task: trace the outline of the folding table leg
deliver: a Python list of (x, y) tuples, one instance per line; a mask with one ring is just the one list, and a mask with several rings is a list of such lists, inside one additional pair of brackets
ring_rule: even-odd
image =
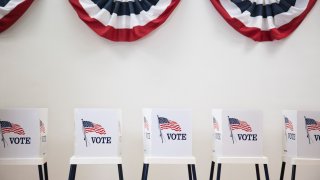
[(142, 176), (142, 180), (147, 180), (148, 174), (148, 172), (149, 164), (145, 164), (144, 162)]
[(260, 175), (259, 168), (259, 164), (255, 164), (256, 173), (257, 179), (258, 180), (260, 180)]
[(193, 180), (197, 180), (196, 170), (195, 165), (196, 164), (192, 164)]
[(44, 170), (45, 180), (48, 180), (48, 172), (47, 163), (48, 162), (44, 163)]
[(192, 169), (190, 164), (188, 164), (188, 174), (189, 180), (192, 180), (192, 176), (193, 172), (192, 174)]
[(71, 164), (70, 167), (69, 175), (69, 179), (67, 180), (75, 180), (76, 172), (77, 165), (75, 164)]
[(264, 168), (266, 180), (269, 180), (269, 175), (268, 168), (267, 164), (264, 164)]
[(118, 168), (119, 180), (123, 180), (123, 175), (122, 164), (118, 164)]
[(149, 164), (147, 164), (146, 167), (146, 173), (145, 180), (147, 180), (148, 176)]
[(210, 175), (209, 180), (213, 180), (214, 171), (215, 163), (213, 160), (211, 164)]
[(295, 180), (296, 172), (296, 165), (292, 165), (292, 171), (291, 180)]
[(282, 164), (280, 178), (280, 180), (283, 180), (285, 171), (286, 162), (283, 161)]
[(218, 163), (217, 177), (217, 180), (220, 180), (221, 172), (221, 165), (222, 167), (221, 163)]
[(43, 180), (43, 174), (42, 165), (38, 165), (39, 179), (39, 180)]
[(144, 175), (145, 169), (145, 165), (144, 163), (143, 168), (141, 178), (141, 180), (144, 180)]

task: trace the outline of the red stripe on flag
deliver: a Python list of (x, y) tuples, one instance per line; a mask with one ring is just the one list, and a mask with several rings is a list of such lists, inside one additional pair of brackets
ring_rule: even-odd
[(307, 125), (308, 132), (309, 131), (314, 130), (319, 130), (320, 132), (320, 125), (314, 125), (316, 124), (312, 125)]
[(166, 129), (171, 129), (175, 131), (181, 131), (181, 126), (180, 128), (179, 124), (174, 121), (169, 120), (169, 123), (166, 123), (160, 124), (160, 128), (161, 130)]
[(213, 128), (218, 131), (219, 131), (219, 125), (217, 123), (213, 123)]
[(85, 130), (86, 133), (93, 132), (103, 135), (107, 133), (106, 132), (104, 128), (100, 125), (98, 124), (94, 124), (93, 122), (94, 127), (86, 127)]
[(240, 129), (245, 131), (248, 132), (252, 132), (252, 130), (249, 124), (248, 124), (244, 121), (240, 121), (239, 120), (240, 124), (231, 124), (232, 131), (233, 130)]
[(11, 123), (12, 127), (6, 127), (1, 129), (3, 134), (8, 133), (14, 133), (20, 135), (25, 135), (24, 129), (20, 126), (16, 124)]
[(286, 127), (286, 129), (291, 129), (289, 130), (293, 131), (293, 126), (290, 120), (289, 123), (285, 123)]

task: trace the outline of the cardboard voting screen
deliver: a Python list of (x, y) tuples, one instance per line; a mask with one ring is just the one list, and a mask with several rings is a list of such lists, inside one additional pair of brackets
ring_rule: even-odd
[(290, 157), (313, 158), (320, 158), (320, 111), (309, 111), (287, 110), (283, 110), (283, 117), (284, 143), (284, 154)]
[(250, 110), (235, 110), (213, 109), (212, 112), (212, 122), (213, 136), (214, 152), (217, 156), (236, 157), (263, 157), (263, 123), (262, 114), (260, 111)]
[(75, 110), (75, 156), (82, 157), (116, 157), (120, 156), (120, 148), (121, 126), (121, 112), (119, 109), (85, 108), (79, 108)]
[(144, 145), (145, 155), (151, 156), (182, 157), (188, 157), (192, 156), (192, 128), (191, 111), (186, 109), (173, 109), (145, 108), (143, 111), (144, 120), (143, 118)]
[(35, 108), (23, 109), (0, 109), (0, 148), (0, 158), (32, 158), (41, 157), (46, 154), (46, 149), (48, 126), (47, 127), (48, 118), (48, 110), (44, 108)]

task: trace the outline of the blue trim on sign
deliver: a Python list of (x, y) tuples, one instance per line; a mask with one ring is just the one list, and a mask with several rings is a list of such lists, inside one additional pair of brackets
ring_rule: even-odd
[(260, 4), (256, 4), (256, 2), (252, 3), (251, 1), (247, 0), (231, 0), (234, 4), (238, 6), (242, 13), (245, 11), (246, 11), (250, 12), (250, 16), (252, 17), (263, 16), (263, 18), (266, 18), (270, 16), (274, 17), (275, 16), (282, 13), (289, 11), (290, 8), (295, 5), (296, 1), (297, 0), (280, 0), (280, 2), (266, 5)]
[(0, 7), (2, 7), (6, 6), (6, 4), (11, 0), (0, 0)]
[(113, 14), (114, 13), (118, 15), (119, 16), (127, 15), (130, 16), (130, 14), (135, 14), (137, 15), (141, 13), (141, 11), (149, 11), (151, 7), (156, 5), (159, 1), (160, 0), (136, 0), (127, 2), (123, 2), (111, 0), (92, 0), (92, 2), (96, 4), (100, 9), (105, 9), (111, 13), (109, 14)]

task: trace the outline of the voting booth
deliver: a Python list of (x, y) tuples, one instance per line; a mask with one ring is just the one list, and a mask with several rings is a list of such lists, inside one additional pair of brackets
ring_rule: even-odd
[(142, 179), (145, 180), (147, 179), (148, 171), (149, 164), (187, 164), (188, 166), (189, 178), (196, 180), (195, 158), (192, 155), (192, 122), (191, 111), (187, 109), (175, 109), (153, 108), (144, 108), (143, 111), (143, 129), (144, 151), (144, 162)]
[(0, 165), (38, 165), (39, 176), (40, 180), (44, 179), (43, 178), (43, 171), (42, 166), (44, 166), (44, 175), (46, 180), (48, 179), (47, 163), (45, 158), (46, 154), (46, 150), (48, 127), (47, 125), (48, 121), (48, 109), (40, 108), (29, 108), (27, 109), (0, 109), (0, 153)]
[(320, 111), (310, 111), (288, 110), (284, 110), (282, 114), (283, 116), (282, 122), (283, 126), (284, 142), (284, 147), (282, 168), (281, 172), (280, 179), (283, 179), (285, 168), (286, 163), (292, 164), (292, 179), (295, 179), (296, 169), (296, 165), (320, 165)]
[(74, 156), (71, 157), (70, 162), (71, 166), (70, 167), (69, 180), (75, 179), (76, 171), (77, 164), (117, 164), (119, 172), (119, 179), (122, 180), (123, 179), (122, 166), (122, 162), (120, 146), (121, 140), (121, 110), (117, 109), (89, 108), (80, 108), (74, 110), (75, 122), (75, 147)]
[(256, 165), (257, 179), (260, 179), (259, 164), (264, 164), (266, 178), (269, 179), (267, 163), (268, 162), (267, 158), (263, 156), (263, 117), (261, 111), (251, 110), (241, 110), (219, 109), (212, 109), (212, 117), (211, 124), (212, 122), (213, 142), (214, 146), (213, 151), (213, 160), (211, 166), (210, 179), (213, 179), (213, 176), (215, 163), (218, 163), (218, 170), (217, 179), (220, 179), (221, 173), (221, 163), (240, 164), (249, 164), (251, 163)]
[(216, 126), (213, 128), (214, 136), (214, 143), (215, 147), (214, 151), (216, 156), (235, 157), (259, 157), (263, 156), (263, 124), (262, 113), (258, 111), (246, 111), (228, 110), (214, 109), (212, 112), (213, 126)]

